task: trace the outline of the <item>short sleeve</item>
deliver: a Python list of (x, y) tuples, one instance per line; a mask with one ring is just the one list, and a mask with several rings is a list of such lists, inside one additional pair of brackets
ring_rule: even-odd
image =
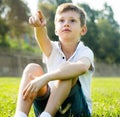
[(92, 66), (92, 69), (90, 70), (94, 71), (95, 70), (94, 61), (94, 54), (92, 50), (90, 48), (86, 47), (83, 49), (83, 52), (82, 50), (79, 56), (81, 58), (85, 57), (89, 59)]
[(52, 46), (52, 50), (50, 56), (48, 58), (43, 52), (43, 63), (47, 64), (49, 60), (50, 62), (51, 60), (51, 59), (55, 57), (55, 55), (57, 52), (57, 48), (55, 42), (51, 41)]

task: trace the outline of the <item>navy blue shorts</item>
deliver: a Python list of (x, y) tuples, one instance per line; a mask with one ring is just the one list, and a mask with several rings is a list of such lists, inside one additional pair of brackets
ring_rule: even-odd
[[(59, 109), (55, 116), (56, 117), (91, 117), (88, 107), (88, 106), (85, 99), (84, 95), (82, 91), (81, 86), (79, 82), (79, 80), (73, 88), (72, 88), (70, 93), (68, 97), (64, 102), (60, 108)], [(39, 114), (44, 111), (46, 105), (50, 94), (50, 89), (48, 86), (48, 91), (46, 95), (43, 97), (38, 97), (35, 99), (33, 104), (34, 110), (36, 117), (38, 117)]]

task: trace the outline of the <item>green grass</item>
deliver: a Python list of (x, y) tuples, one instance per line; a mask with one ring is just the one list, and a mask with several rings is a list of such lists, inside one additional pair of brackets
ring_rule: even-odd
[[(92, 91), (93, 109), (93, 117), (120, 117), (120, 78), (93, 78), (92, 83)], [(20, 80), (19, 78), (2, 78), (4, 77), (0, 78), (0, 117), (13, 117), (15, 111), (16, 103), (17, 99), (18, 91)], [(32, 109), (29, 117), (34, 117), (33, 110), (34, 109)]]
[(92, 84), (92, 92), (93, 108), (93, 116), (97, 117), (101, 116), (99, 117), (120, 117), (120, 78), (94, 78)]

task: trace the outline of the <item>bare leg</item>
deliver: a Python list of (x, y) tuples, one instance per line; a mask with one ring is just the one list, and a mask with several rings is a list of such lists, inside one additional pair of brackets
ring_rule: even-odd
[(61, 104), (62, 106), (62, 104), (68, 96), (72, 87), (72, 80), (66, 80), (62, 81), (57, 81), (57, 85), (52, 89), (50, 97), (46, 106), (45, 111), (51, 114), (52, 116), (53, 117), (54, 117), (60, 106)]
[(46, 86), (41, 89), (40, 90), (37, 94), (29, 95), (29, 99), (28, 97), (25, 101), (23, 98), (23, 94), (22, 94), (25, 87), (32, 79), (33, 81), (33, 77), (31, 77), (31, 74), (35, 76), (40, 76), (44, 74), (44, 73), (41, 67), (37, 64), (32, 63), (28, 65), (27, 65), (23, 73), (21, 82), (19, 91), (17, 104), (16, 111), (16, 112), (19, 111), (23, 112), (27, 115), (28, 115), (33, 101), (34, 99), (37, 95), (42, 96), (47, 92), (47, 88)]

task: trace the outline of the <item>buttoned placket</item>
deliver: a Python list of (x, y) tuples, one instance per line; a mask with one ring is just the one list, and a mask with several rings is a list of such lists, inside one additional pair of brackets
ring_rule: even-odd
[(61, 57), (64, 61), (72, 61), (72, 59), (75, 55), (79, 47), (78, 48), (79, 44), (77, 47), (75, 51), (71, 57), (67, 60), (66, 59), (65, 55), (64, 54), (61, 49), (61, 46), (59, 44), (59, 53), (61, 56)]

